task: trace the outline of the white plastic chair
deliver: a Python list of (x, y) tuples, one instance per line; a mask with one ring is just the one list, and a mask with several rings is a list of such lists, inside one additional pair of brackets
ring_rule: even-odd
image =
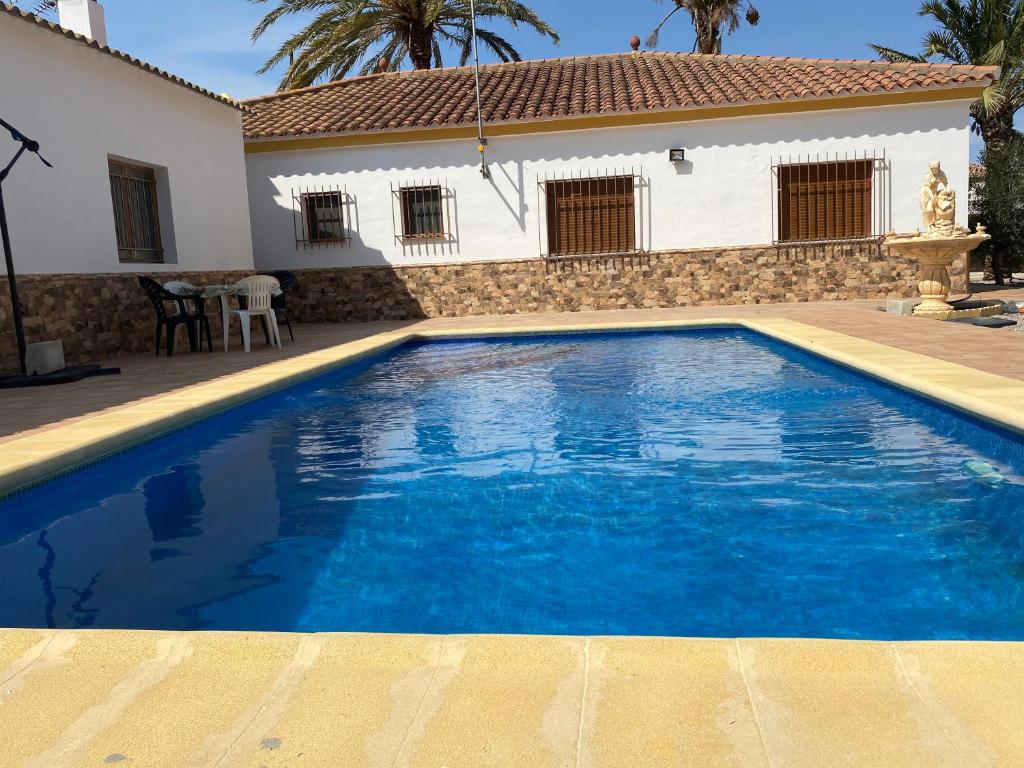
[(247, 297), (247, 307), (243, 309), (229, 309), (226, 301), (222, 302), (224, 349), (228, 352), (229, 338), (229, 326), (231, 314), (239, 317), (244, 348), (246, 352), (251, 352), (250, 318), (255, 317), (265, 317), (270, 327), (272, 344), (280, 350), (282, 345), (275, 312), (271, 305), (272, 296), (279, 288), (279, 282), (274, 276), (258, 275), (240, 280), (235, 287), (242, 289), (241, 294)]

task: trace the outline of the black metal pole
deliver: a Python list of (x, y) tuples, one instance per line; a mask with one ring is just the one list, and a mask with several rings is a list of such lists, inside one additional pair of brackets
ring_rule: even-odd
[[(27, 373), (26, 362), (26, 342), (23, 324), (23, 314), (18, 290), (8, 225), (3, 195), (3, 182), (14, 161), (0, 173), (0, 239), (3, 247), (12, 308), (12, 314), (19, 358), (20, 372), (23, 376)], [(18, 154), (24, 151), (24, 146)]]
[(24, 332), (22, 307), (18, 291), (3, 194), (3, 183), (7, 178), (11, 170), (25, 151), (33, 152), (45, 166), (52, 167), (39, 152), (40, 147), (37, 141), (30, 139), (4, 120), (0, 118), (0, 126), (11, 134), (12, 139), (21, 145), (8, 164), (0, 172), (0, 239), (3, 247), (10, 293), (21, 375), (27, 375), (26, 358), (26, 341)]

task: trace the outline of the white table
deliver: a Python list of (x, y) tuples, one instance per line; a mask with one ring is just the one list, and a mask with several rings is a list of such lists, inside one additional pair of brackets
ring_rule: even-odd
[[(222, 328), (227, 329), (229, 320), (229, 313), (228, 298), (232, 296), (238, 297), (247, 296), (249, 292), (248, 287), (244, 285), (213, 284), (194, 288), (190, 291), (182, 288), (177, 290), (171, 289), (175, 294), (185, 298), (189, 298), (205, 300), (219, 297), (221, 306)], [(279, 296), (284, 293), (279, 287), (272, 291), (272, 296)], [(227, 336), (225, 332), (225, 351), (227, 351)]]

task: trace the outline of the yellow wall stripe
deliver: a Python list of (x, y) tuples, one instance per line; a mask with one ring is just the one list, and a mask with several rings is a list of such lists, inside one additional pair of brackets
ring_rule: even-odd
[[(854, 96), (726, 106), (695, 107), (676, 110), (604, 115), (491, 124), (486, 127), (490, 137), (511, 136), (579, 130), (655, 125), (713, 119), (790, 114), (881, 106), (919, 104), (978, 99), (985, 88), (973, 86), (896, 93), (860, 94)], [(476, 138), (476, 126), (462, 126), (411, 129), (312, 137), (295, 136), (277, 139), (247, 139), (245, 145), (246, 154), (334, 148)]]

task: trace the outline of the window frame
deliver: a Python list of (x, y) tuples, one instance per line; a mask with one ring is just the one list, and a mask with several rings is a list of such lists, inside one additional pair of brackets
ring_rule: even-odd
[[(113, 157), (108, 157), (108, 181), (111, 193), (112, 213), (114, 218), (116, 247), (119, 262), (129, 264), (166, 263), (166, 251), (161, 231), (158, 170), (154, 167)], [(123, 206), (137, 205), (144, 200), (150, 209), (144, 216), (133, 210), (119, 209), (119, 203)], [(148, 247), (141, 244), (146, 241), (138, 239), (139, 230), (150, 224), (149, 240), (155, 245)], [(127, 181), (141, 188), (142, 195), (132, 199)], [(115, 183), (115, 179), (120, 179), (120, 183)]]
[[(339, 187), (322, 187), (318, 188), (303, 188), (293, 191), (293, 223), (295, 234), (296, 248), (317, 248), (337, 246), (343, 247), (350, 242), (349, 218), (345, 209), (349, 202), (347, 191)], [(336, 212), (337, 220), (327, 222), (339, 225), (340, 234), (336, 236), (319, 237), (322, 221), (316, 214), (325, 209), (309, 203), (324, 200), (329, 198), (335, 202), (329, 209)]]
[[(886, 207), (889, 164), (884, 153), (857, 152), (851, 154), (781, 158), (772, 159), (772, 243), (779, 247), (880, 241), (884, 237), (888, 212)], [(845, 208), (845, 201), (850, 201), (851, 209)]]
[[(609, 170), (600, 174), (557, 175), (538, 177), (538, 204), (544, 218), (539, 230), (541, 258), (552, 260), (584, 258), (611, 258), (645, 254), (643, 226), (643, 190), (647, 187), (641, 170)], [(575, 224), (572, 229), (563, 231), (561, 225), (568, 217)]]
[[(439, 182), (413, 185), (402, 185), (397, 190), (398, 202), (401, 224), (401, 239), (406, 242), (440, 240), (447, 239), (448, 235), (445, 218), (445, 189)], [(419, 200), (409, 198), (426, 194), (436, 195), (436, 212), (427, 215), (414, 213), (411, 208), (418, 203), (428, 202), (424, 197)], [(422, 231), (412, 231), (414, 220), (429, 217), (437, 226), (433, 229)]]

